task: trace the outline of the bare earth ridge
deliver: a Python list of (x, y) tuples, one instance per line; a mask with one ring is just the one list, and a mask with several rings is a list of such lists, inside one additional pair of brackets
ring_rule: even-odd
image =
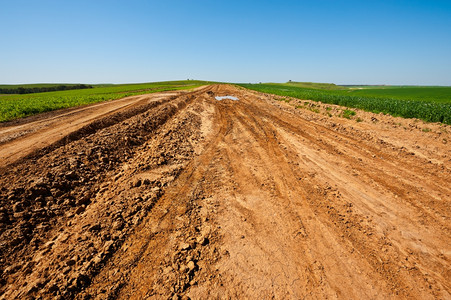
[[(342, 299), (451, 299), (451, 126), (356, 111), (360, 122), (339, 117), (340, 107), (293, 99), (289, 104), (277, 100), (278, 96), (249, 91), (229, 85), (211, 85), (188, 92), (183, 91), (136, 96), (81, 108), (61, 111), (2, 125), (0, 131), (0, 299), (70, 298), (83, 299), (204, 299), (208, 298), (295, 299), (337, 298)], [(238, 97), (239, 101), (214, 99), (226, 95)]]

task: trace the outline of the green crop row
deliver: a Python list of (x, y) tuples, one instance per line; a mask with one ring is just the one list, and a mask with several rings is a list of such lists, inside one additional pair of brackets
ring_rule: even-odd
[[(292, 86), (285, 84), (238, 84), (241, 86), (250, 89), (262, 92), (308, 100), (320, 101), (326, 103), (356, 108), (377, 113), (382, 113), (409, 118), (418, 118), (430, 122), (441, 122), (447, 124), (451, 124), (451, 88), (443, 87), (437, 87), (436, 89), (429, 87), (415, 87), (402, 93), (393, 89), (384, 89), (383, 96), (372, 95), (375, 93), (374, 89), (366, 93), (362, 90), (361, 94), (354, 94), (345, 90), (328, 90), (310, 89)], [(441, 96), (433, 97), (436, 92), (439, 92)], [(415, 96), (415, 91), (424, 96)], [(390, 95), (390, 91), (395, 91), (391, 94)]]
[(29, 94), (17, 95), (0, 95), (0, 122), (3, 122), (36, 114), (53, 110), (78, 106), (116, 99), (129, 96), (157, 92), (173, 90), (189, 89), (201, 86), (210, 82), (189, 80), (190, 81), (177, 81), (159, 82), (140, 84), (113, 85), (99, 86), (89, 89), (62, 91)]

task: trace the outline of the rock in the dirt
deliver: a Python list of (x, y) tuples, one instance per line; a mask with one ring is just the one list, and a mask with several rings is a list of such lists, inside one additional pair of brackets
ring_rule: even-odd
[(194, 270), (196, 267), (196, 263), (195, 265), (194, 260), (193, 262), (192, 260), (188, 262), (187, 266), (190, 271)]
[(190, 244), (186, 243), (184, 243), (180, 244), (180, 248), (179, 246), (180, 250), (181, 250), (185, 251), (190, 249)]
[(124, 223), (123, 221), (119, 219), (120, 220), (116, 220), (112, 225), (112, 229), (117, 231), (122, 229), (124, 227)]
[(74, 259), (70, 259), (66, 261), (66, 265), (68, 266), (72, 266), (75, 265), (76, 261)]
[(184, 273), (190, 270), (188, 268), (186, 265), (181, 265), (179, 269), (180, 271), (180, 272)]
[(96, 265), (100, 264), (103, 260), (102, 253), (98, 253), (92, 260), (92, 265), (96, 266)]
[(66, 178), (70, 180), (77, 179), (78, 176), (77, 175), (75, 171), (71, 170), (72, 171), (68, 171), (65, 175)]
[(197, 240), (198, 244), (202, 245), (203, 246), (207, 245), (209, 243), (209, 239), (206, 237), (201, 236), (201, 238), (200, 236)]
[(89, 194), (85, 194), (81, 196), (77, 199), (76, 204), (79, 205), (88, 205), (91, 201), (90, 202), (91, 195)]
[(140, 187), (142, 183), (141, 179), (138, 179), (134, 181), (133, 184), (134, 187)]
[(104, 250), (106, 254), (108, 254), (112, 252), (114, 242), (112, 241), (107, 241), (104, 246)]

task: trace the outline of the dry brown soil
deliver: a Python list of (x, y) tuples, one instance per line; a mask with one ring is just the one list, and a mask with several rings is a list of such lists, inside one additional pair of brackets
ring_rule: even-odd
[[(149, 299), (204, 299), (208, 298), (283, 299), (451, 299), (451, 126), (427, 123), (358, 111), (351, 119), (341, 118), (342, 107), (292, 99), (277, 101), (280, 97), (249, 91), (229, 85), (212, 85), (189, 92), (174, 92), (137, 96), (71, 110), (65, 110), (1, 125), (0, 131), (0, 299)], [(215, 96), (234, 95), (240, 100), (215, 100)]]

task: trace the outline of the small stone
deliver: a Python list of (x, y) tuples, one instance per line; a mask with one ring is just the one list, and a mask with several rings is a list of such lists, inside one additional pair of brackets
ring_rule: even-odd
[(66, 261), (66, 265), (68, 266), (72, 266), (75, 265), (76, 261), (73, 259), (68, 259), (70, 260)]
[(179, 271), (183, 273), (186, 272), (188, 270), (189, 270), (187, 266), (185, 265), (181, 265), (179, 270), (181, 270)]
[(197, 240), (198, 243), (203, 246), (207, 245), (209, 243), (209, 239), (205, 237), (199, 237)]
[(103, 253), (100, 253), (96, 255), (92, 260), (92, 264), (95, 266), (99, 264), (103, 261), (102, 254)]
[(142, 183), (141, 179), (137, 179), (134, 183), (134, 187), (140, 187)]
[(77, 176), (76, 172), (72, 170), (72, 171), (67, 172), (65, 175), (67, 179), (76, 179), (77, 177)]
[(185, 251), (190, 249), (190, 245), (187, 243), (182, 243), (180, 246), (180, 250), (184, 250)]
[(90, 194), (86, 194), (81, 196), (77, 199), (76, 204), (79, 205), (86, 205), (90, 203), (91, 202), (90, 200), (91, 196)]
[(48, 241), (50, 242), (45, 243), (43, 247), (45, 249), (51, 249), (53, 247), (54, 243), (53, 241)]
[(113, 224), (112, 226), (113, 230), (120, 230), (124, 227), (124, 223), (120, 220), (116, 220)]
[(193, 262), (192, 260), (188, 262), (187, 266), (190, 271), (195, 269), (196, 267), (196, 263), (195, 265), (194, 260)]
[(163, 271), (163, 274), (170, 274), (173, 270), (174, 269), (170, 266), (166, 267)]
[(107, 254), (111, 252), (112, 248), (112, 247), (114, 243), (113, 241), (107, 241), (104, 246), (104, 250), (106, 254), (107, 252)]

